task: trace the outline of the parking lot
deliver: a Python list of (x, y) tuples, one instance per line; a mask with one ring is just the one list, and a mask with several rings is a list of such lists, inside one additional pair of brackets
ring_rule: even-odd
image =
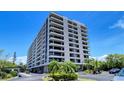
[(79, 72), (79, 77), (81, 78), (85, 78), (94, 80), (99, 81), (112, 81), (114, 77), (114, 74), (110, 74), (107, 72), (103, 72), (100, 74), (86, 74), (82, 72)]

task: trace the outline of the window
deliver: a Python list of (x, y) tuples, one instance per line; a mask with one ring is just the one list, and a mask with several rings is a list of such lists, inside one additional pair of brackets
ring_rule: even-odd
[(36, 60), (39, 61), (41, 58), (40, 57)]
[(50, 39), (49, 43), (53, 43), (52, 39), (51, 41)]
[(53, 49), (53, 46), (49, 46), (49, 49)]
[(75, 43), (78, 43), (78, 40), (75, 40)]
[(88, 55), (84, 55), (84, 58), (89, 58), (89, 56)]
[(69, 39), (70, 42), (73, 42), (73, 39)]
[(70, 43), (69, 46), (73, 47), (73, 44)]
[(74, 35), (74, 38), (78, 39), (78, 36)]
[(76, 62), (79, 63), (80, 63), (80, 59), (77, 59)]
[(69, 34), (69, 37), (73, 37), (73, 35), (71, 34)]
[(40, 62), (39, 62), (35, 65), (40, 65)]
[(75, 62), (75, 59), (70, 59), (71, 62)]
[(72, 52), (74, 52), (74, 49), (70, 48), (69, 50)]
[(77, 49), (74, 51), (79, 52), (79, 50)]
[(53, 55), (53, 52), (49, 52), (49, 55)]
[(70, 57), (74, 57), (74, 54), (72, 53), (70, 53)]
[(78, 34), (78, 32), (74, 31), (74, 34)]
[(76, 54), (76, 57), (80, 57), (80, 55), (78, 54)]
[(76, 48), (79, 48), (79, 45), (75, 45)]
[(69, 29), (68, 31), (72, 33), (73, 31)]

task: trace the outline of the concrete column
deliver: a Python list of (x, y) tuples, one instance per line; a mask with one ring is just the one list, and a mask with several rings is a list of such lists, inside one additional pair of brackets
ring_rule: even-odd
[(78, 33), (79, 45), (80, 57), (81, 65), (84, 61), (84, 57), (83, 54), (84, 56), (83, 52), (83, 48), (82, 39), (80, 26), (78, 23)]
[(64, 54), (65, 61), (69, 61), (70, 60), (69, 51), (69, 46), (68, 33), (68, 27), (67, 18), (64, 18), (64, 48), (65, 56)]
[(47, 33), (46, 37), (47, 41), (46, 40), (47, 48), (46, 46), (47, 50), (47, 62), (45, 63), (49, 63), (49, 24), (50, 26), (49, 20), (49, 16), (48, 19), (46, 23), (47, 24), (47, 28), (46, 35)]

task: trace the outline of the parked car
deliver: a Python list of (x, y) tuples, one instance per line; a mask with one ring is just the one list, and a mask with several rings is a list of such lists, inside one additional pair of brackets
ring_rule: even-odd
[(117, 68), (113, 68), (110, 70), (109, 71), (110, 74), (115, 74), (119, 72), (121, 70)]
[(115, 74), (114, 79), (113, 77), (113, 81), (124, 81), (124, 68), (122, 68), (119, 73)]
[(93, 74), (99, 74), (103, 73), (99, 70), (95, 70), (94, 72), (93, 70)]

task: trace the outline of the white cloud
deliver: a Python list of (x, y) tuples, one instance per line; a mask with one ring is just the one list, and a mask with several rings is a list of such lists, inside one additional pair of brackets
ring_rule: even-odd
[(109, 27), (112, 28), (110, 29), (117, 28), (124, 29), (124, 16), (120, 19), (116, 22), (116, 23)]
[(97, 57), (97, 60), (102, 61), (106, 61), (106, 57), (109, 55), (105, 55)]
[[(23, 64), (26, 64), (27, 60), (27, 56), (21, 56), (16, 58), (16, 62), (18, 65), (21, 61)], [(13, 59), (13, 57), (11, 57), (7, 60), (12, 61)]]
[(102, 55), (104, 56), (95, 57), (91, 57), (89, 58), (93, 58), (100, 61), (106, 61), (106, 57), (109, 55)]

